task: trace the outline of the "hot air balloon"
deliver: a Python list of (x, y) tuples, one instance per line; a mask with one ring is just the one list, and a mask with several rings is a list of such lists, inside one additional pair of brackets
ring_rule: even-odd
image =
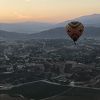
[(68, 25), (66, 27), (66, 31), (71, 38), (74, 42), (76, 45), (76, 42), (82, 34), (84, 30), (84, 28), (83, 24), (77, 21), (75, 21), (68, 23)]

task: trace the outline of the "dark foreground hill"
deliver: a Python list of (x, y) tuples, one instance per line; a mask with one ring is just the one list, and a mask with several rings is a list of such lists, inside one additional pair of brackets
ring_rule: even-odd
[(32, 82), (21, 84), (7, 88), (5, 90), (5, 88), (0, 90), (0, 94), (9, 94), (11, 96), (16, 96), (21, 95), (28, 98), (34, 98), (39, 100), (40, 99), (41, 99), (53, 96), (62, 92), (66, 90), (65, 86), (63, 86), (59, 84), (46, 81), (42, 80), (41, 81), (33, 82)]
[[(26, 83), (15, 86), (11, 86), (13, 87), (7, 89), (7, 88), (2, 89), (0, 90), (0, 94), (8, 94), (8, 95), (17, 97), (19, 94), (19, 96), (21, 95), (27, 98), (32, 98), (36, 100), (44, 99), (45, 100), (44, 98), (48, 98), (48, 100), (57, 100), (57, 99), (52, 99), (50, 98), (66, 97), (83, 97), (87, 98), (84, 100), (98, 100), (100, 99), (100, 89), (95, 89), (83, 87), (78, 87), (68, 86), (64, 86), (56, 83), (50, 82), (43, 80), (40, 81), (27, 83)], [(71, 100), (77, 100), (75, 99), (68, 99)], [(98, 97), (99, 99), (94, 99)], [(58, 100), (62, 100), (63, 99), (59, 99)]]

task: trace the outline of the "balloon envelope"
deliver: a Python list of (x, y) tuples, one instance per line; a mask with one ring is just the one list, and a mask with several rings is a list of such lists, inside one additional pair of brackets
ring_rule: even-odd
[(82, 34), (84, 30), (84, 28), (83, 24), (77, 21), (73, 21), (73, 22), (68, 23), (67, 27), (66, 25), (66, 30), (68, 34), (74, 42), (77, 41)]

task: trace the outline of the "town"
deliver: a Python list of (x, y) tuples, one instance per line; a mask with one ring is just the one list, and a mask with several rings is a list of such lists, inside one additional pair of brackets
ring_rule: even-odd
[(1, 86), (14, 85), (22, 83), (31, 82), (41, 80), (49, 80), (49, 81), (58, 83), (66, 85), (87, 86), (88, 87), (100, 88), (100, 41), (98, 40), (90, 39), (80, 40), (75, 46), (71, 40), (61, 39), (51, 39), (37, 40), (33, 39), (31, 40), (24, 40), (16, 41), (12, 42), (0, 41), (0, 84)]

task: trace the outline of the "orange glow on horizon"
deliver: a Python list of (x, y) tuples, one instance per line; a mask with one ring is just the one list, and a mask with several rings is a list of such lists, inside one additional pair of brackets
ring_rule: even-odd
[(98, 0), (91, 0), (93, 1), (89, 0), (0, 0), (0, 22), (12, 22), (29, 21), (33, 21), (50, 22), (59, 22), (69, 19), (71, 19), (85, 15), (93, 14), (95, 13), (99, 14), (100, 12), (100, 3), (98, 3)]

